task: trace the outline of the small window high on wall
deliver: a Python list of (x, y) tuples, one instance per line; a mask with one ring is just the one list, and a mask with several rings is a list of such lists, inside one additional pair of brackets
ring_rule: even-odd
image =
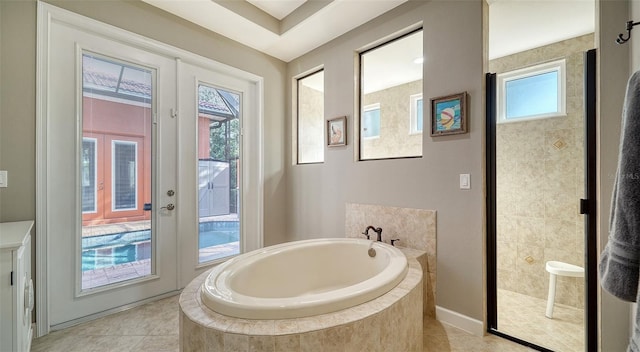
[(423, 77), (423, 29), (416, 29), (406, 34), (359, 53), (360, 66), (359, 160), (368, 160), (415, 157), (422, 157), (422, 124), (423, 109), (422, 99)]
[(562, 116), (566, 116), (566, 97), (565, 60), (559, 60), (497, 75), (497, 87), (498, 123), (514, 122)]
[(325, 125), (324, 112), (324, 71), (320, 70), (304, 77), (297, 79), (297, 164), (320, 163), (324, 161), (324, 129)]
[(415, 94), (410, 97), (410, 132), (411, 134), (422, 133), (423, 129), (423, 99), (422, 94)]

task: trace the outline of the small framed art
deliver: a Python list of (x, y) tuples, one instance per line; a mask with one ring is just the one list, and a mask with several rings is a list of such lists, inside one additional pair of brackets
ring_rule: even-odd
[(467, 121), (467, 92), (436, 98), (431, 99), (431, 136), (438, 136), (456, 134), (466, 133), (468, 124)]
[(327, 139), (329, 147), (339, 146), (343, 146), (347, 144), (347, 133), (346, 116), (342, 116), (327, 120)]

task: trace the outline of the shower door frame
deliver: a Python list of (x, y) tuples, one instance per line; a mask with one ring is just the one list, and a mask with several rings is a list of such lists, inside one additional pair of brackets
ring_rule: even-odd
[[(585, 215), (585, 322), (585, 347), (587, 352), (598, 351), (598, 332), (597, 301), (598, 297), (597, 250), (597, 161), (596, 154), (597, 150), (596, 113), (596, 88), (596, 48), (584, 52), (584, 91), (585, 143), (584, 147), (585, 159), (585, 199), (580, 199), (580, 213)], [(497, 114), (496, 73), (486, 73), (486, 189), (487, 193), (486, 204), (486, 213), (487, 233), (486, 237), (487, 287), (487, 332), (508, 339), (528, 347), (541, 351), (553, 351), (546, 348), (499, 331), (498, 326), (497, 303), (497, 275), (496, 186), (496, 120)]]

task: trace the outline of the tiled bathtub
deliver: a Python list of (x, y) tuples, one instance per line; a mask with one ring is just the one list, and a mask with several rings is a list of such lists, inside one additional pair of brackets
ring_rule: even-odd
[(184, 289), (180, 299), (180, 351), (297, 351), (422, 351), (423, 337), (423, 278), (421, 266), (415, 258), (408, 258), (409, 269), (404, 280), (389, 292), (373, 300), (356, 306), (331, 313), (302, 318), (273, 320), (251, 320), (228, 317), (212, 311), (202, 303), (200, 296), (200, 287), (209, 273), (204, 273), (194, 280)]

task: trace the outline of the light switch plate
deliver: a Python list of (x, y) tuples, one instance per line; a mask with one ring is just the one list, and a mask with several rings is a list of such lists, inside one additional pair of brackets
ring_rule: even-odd
[(8, 172), (5, 170), (0, 170), (0, 187), (8, 187)]
[(469, 189), (471, 188), (470, 181), (470, 174), (461, 174), (460, 173), (459, 178), (460, 189)]

